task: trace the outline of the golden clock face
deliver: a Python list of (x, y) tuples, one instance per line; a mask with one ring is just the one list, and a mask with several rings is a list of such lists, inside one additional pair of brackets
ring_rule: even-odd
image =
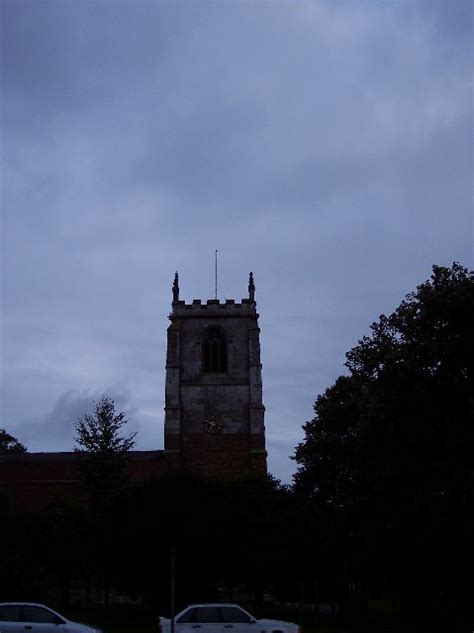
[(204, 423), (204, 427), (205, 431), (209, 434), (216, 434), (222, 432), (222, 424), (216, 416), (210, 415), (205, 418)]

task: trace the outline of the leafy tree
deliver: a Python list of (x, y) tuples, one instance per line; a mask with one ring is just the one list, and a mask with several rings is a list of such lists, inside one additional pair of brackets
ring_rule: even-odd
[(5, 454), (7, 453), (12, 454), (26, 453), (27, 449), (18, 439), (11, 435), (4, 429), (0, 429), (0, 453)]
[(94, 411), (94, 415), (90, 415), (86, 414), (83, 418), (79, 418), (75, 426), (76, 434), (75, 440), (79, 446), (75, 448), (75, 451), (98, 455), (106, 455), (111, 454), (118, 455), (122, 455), (128, 452), (134, 446), (136, 433), (132, 433), (125, 437), (121, 437), (120, 432), (121, 428), (128, 423), (123, 412), (116, 414), (114, 400), (106, 396), (102, 396), (99, 402), (95, 403)]
[(119, 493), (125, 484), (127, 477), (127, 453), (134, 446), (136, 433), (131, 433), (124, 437), (120, 432), (127, 423), (124, 412), (116, 413), (114, 400), (104, 395), (99, 401), (95, 403), (93, 415), (87, 414), (77, 420), (75, 427), (76, 435), (75, 440), (77, 445), (73, 450), (82, 455), (81, 466), (84, 480), (92, 501), (96, 505), (107, 505), (115, 495)]
[(416, 592), (418, 608), (432, 600), (438, 607), (464, 595), (457, 568), (471, 548), (466, 535), (473, 525), (469, 510), (474, 500), (474, 469), (472, 459), (474, 447), (474, 274), (455, 262), (450, 268), (434, 266), (431, 278), (407, 296), (391, 316), (382, 315), (371, 327), (372, 332), (347, 354), (348, 375), (340, 377), (314, 404), (315, 417), (304, 425), (305, 439), (298, 445), (294, 458), (298, 464), (294, 487), (317, 502), (337, 529), (339, 545), (359, 575), (390, 573), (408, 592), (407, 605)]
[(112, 537), (116, 530), (114, 511), (114, 503), (126, 489), (128, 482), (128, 465), (127, 452), (134, 447), (136, 433), (131, 433), (126, 436), (122, 436), (122, 429), (128, 423), (123, 412), (116, 413), (114, 400), (103, 395), (100, 400), (95, 403), (93, 415), (87, 414), (77, 420), (75, 427), (77, 445), (74, 450), (80, 457), (80, 466), (83, 480), (89, 499), (91, 528), (90, 533), (90, 552), (91, 558), (89, 568), (95, 577), (95, 582), (104, 587), (106, 603), (108, 602), (113, 562), (118, 550), (113, 547)]

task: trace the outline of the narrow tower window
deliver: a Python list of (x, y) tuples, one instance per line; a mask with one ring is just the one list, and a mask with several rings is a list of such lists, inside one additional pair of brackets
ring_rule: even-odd
[(221, 329), (216, 327), (214, 327), (207, 330), (204, 341), (203, 354), (203, 359), (204, 371), (208, 373), (221, 373), (227, 371), (227, 348), (225, 336)]

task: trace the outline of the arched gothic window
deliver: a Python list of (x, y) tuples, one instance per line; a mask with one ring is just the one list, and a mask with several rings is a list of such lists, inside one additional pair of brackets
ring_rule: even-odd
[(203, 347), (203, 361), (204, 371), (208, 373), (218, 373), (227, 372), (227, 345), (224, 333), (219, 327), (212, 327), (207, 330), (205, 335)]

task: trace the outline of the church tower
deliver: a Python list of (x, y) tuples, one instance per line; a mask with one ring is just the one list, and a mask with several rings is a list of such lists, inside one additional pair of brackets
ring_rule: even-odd
[(165, 453), (176, 468), (188, 470), (210, 477), (231, 478), (250, 472), (266, 474), (266, 458), (258, 318), (256, 308), (253, 275), (249, 276), (248, 297), (239, 303), (229, 299), (221, 303), (217, 298), (203, 303), (198, 298), (188, 304), (179, 299), (179, 280), (176, 272), (172, 289), (173, 299), (167, 336), (166, 386), (165, 399)]

